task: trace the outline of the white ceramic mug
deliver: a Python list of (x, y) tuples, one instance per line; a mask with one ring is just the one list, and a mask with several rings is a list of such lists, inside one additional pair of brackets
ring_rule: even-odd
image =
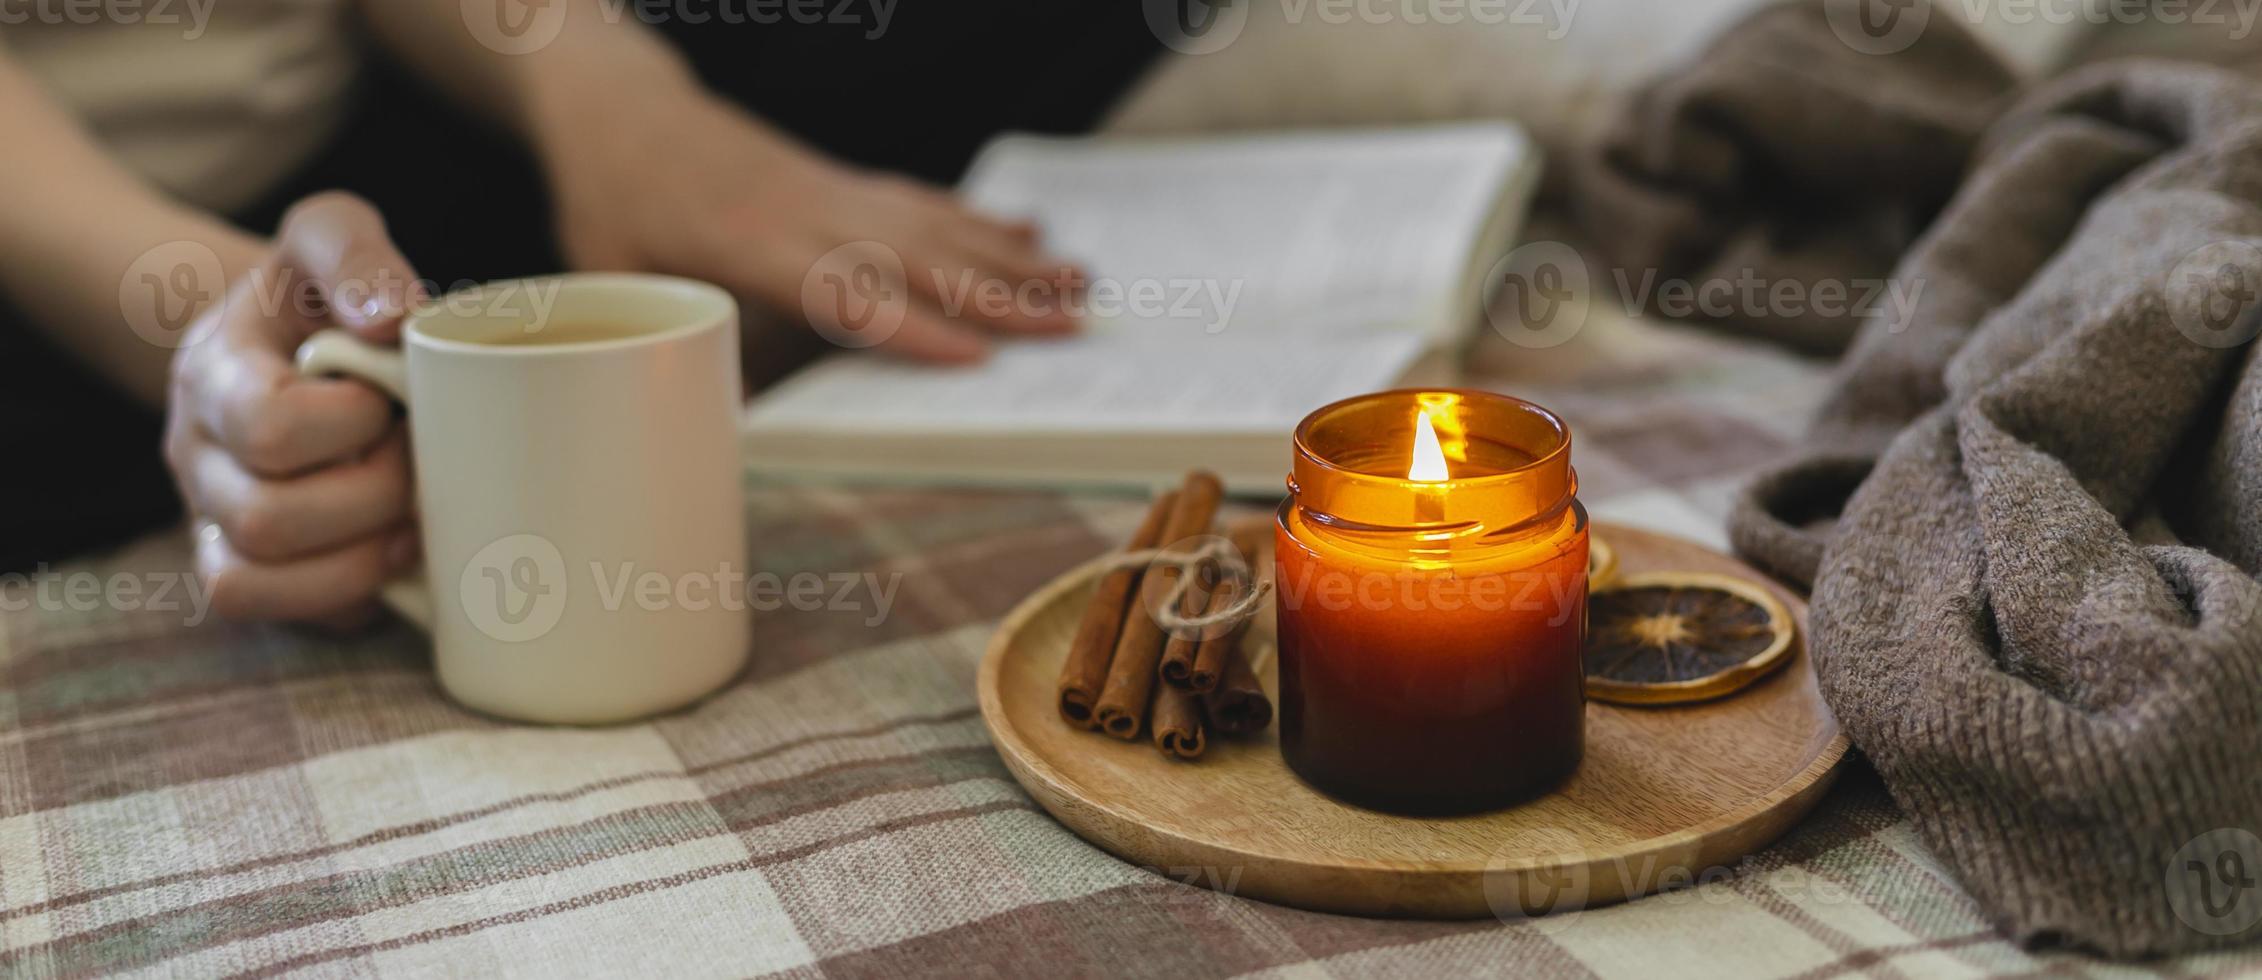
[[(416, 311), (404, 322), (401, 349), (374, 346), (335, 329), (312, 336), (297, 352), (301, 372), (351, 375), (383, 389), (407, 408), (426, 571), (387, 588), (386, 601), (432, 633), (439, 681), (450, 695), (477, 711), (523, 721), (592, 724), (636, 719), (695, 701), (728, 682), (744, 665), (750, 638), (747, 604), (717, 592), (748, 572), (735, 418), (740, 404), (737, 309), (729, 293), (703, 282), (649, 275), (583, 274), (493, 283), (448, 295)], [(620, 335), (577, 340), (594, 324)]]

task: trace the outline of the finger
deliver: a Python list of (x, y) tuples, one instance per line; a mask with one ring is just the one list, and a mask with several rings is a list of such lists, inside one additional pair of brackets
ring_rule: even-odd
[[(1039, 275), (1009, 271), (1004, 263), (991, 261), (969, 250), (939, 246), (923, 250), (923, 254), (934, 256), (936, 274), (911, 277), (916, 291), (929, 300), (943, 305), (949, 313), (971, 324), (995, 330), (1018, 333), (1060, 334), (1075, 330), (1077, 323), (1069, 308), (1062, 281)], [(938, 289), (945, 282), (958, 287), (957, 294), (945, 296)]]
[(375, 341), (388, 342), (397, 339), (400, 318), (422, 297), (412, 267), (391, 241), (380, 213), (362, 198), (343, 192), (326, 192), (303, 199), (288, 211), (279, 229), (277, 244), (287, 277), (308, 285), (331, 320)]
[(1035, 224), (1025, 222), (1000, 223), (969, 212), (964, 220), (951, 229), (953, 244), (978, 258), (985, 264), (1008, 276), (1041, 280), (1080, 279), (1084, 275), (1077, 263), (1052, 255), (1042, 248)]
[(1031, 279), (1054, 279), (1065, 273), (1080, 275), (1076, 263), (1050, 254), (1042, 246), (1040, 230), (1034, 222), (1020, 219), (1002, 219), (980, 212), (954, 199), (938, 198), (921, 223), (932, 240), (979, 257), (982, 263), (1008, 277)]
[(1026, 218), (1001, 217), (981, 210), (960, 199), (947, 195), (938, 195), (933, 199), (955, 222), (989, 235), (1012, 241), (1023, 247), (1035, 248), (1041, 238), (1041, 230), (1034, 221)]
[(1012, 275), (1063, 282), (1073, 287), (1081, 287), (1089, 278), (1080, 264), (1060, 256), (1045, 248), (1039, 225), (1027, 220), (999, 220), (961, 207), (961, 213), (968, 219), (959, 225), (966, 247), (994, 266)]
[(186, 408), (194, 413), (203, 431), (260, 476), (285, 477), (364, 453), (394, 425), (394, 408), (388, 397), (360, 381), (302, 376), (291, 362), (292, 349), (274, 347), (264, 325), (237, 320), (257, 318), (258, 312), (231, 307), (225, 315), (235, 322), (222, 324), (222, 342), (200, 350), (183, 377)]
[(1087, 276), (1077, 264), (1049, 254), (1040, 247), (1037, 227), (1032, 222), (995, 219), (953, 202), (947, 219), (931, 226), (941, 230), (937, 250), (955, 256), (961, 276), (970, 268), (976, 277), (996, 279), (1015, 299), (1010, 315), (981, 317), (986, 324), (1010, 330), (1063, 333), (1077, 327), (1077, 307)]
[(413, 531), (405, 528), (359, 540), (351, 545), (302, 560), (275, 564), (256, 564), (235, 551), (218, 525), (207, 525), (198, 535), (196, 566), (207, 587), (213, 610), (226, 618), (242, 620), (319, 620), (343, 615), (368, 602), (390, 578), (405, 570), (401, 555), (414, 556)]
[(208, 445), (191, 463), (197, 511), (220, 527), (234, 551), (255, 562), (274, 563), (299, 559), (335, 549), (402, 524), (409, 515), (410, 486), (405, 441), (396, 430), (365, 457), (289, 479), (268, 479), (251, 472), (219, 447)]
[(981, 236), (971, 236), (958, 245), (976, 264), (995, 270), (1005, 277), (1044, 283), (1054, 295), (1066, 295), (1072, 290), (1083, 287), (1087, 275), (1078, 264), (1045, 254), (1039, 250)]
[(943, 364), (967, 364), (981, 361), (989, 355), (990, 347), (981, 330), (953, 320), (931, 304), (918, 301), (905, 310), (902, 325), (878, 348), (887, 353), (923, 362)]

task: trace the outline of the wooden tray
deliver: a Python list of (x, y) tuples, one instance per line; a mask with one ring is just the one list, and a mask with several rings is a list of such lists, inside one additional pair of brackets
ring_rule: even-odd
[[(1699, 570), (1741, 575), (1767, 584), (1792, 611), (1801, 635), (1791, 664), (1735, 696), (1700, 705), (1640, 709), (1589, 702), (1586, 756), (1578, 773), (1558, 791), (1520, 807), (1474, 817), (1422, 819), (1391, 816), (1340, 803), (1307, 787), (1287, 769), (1278, 751), (1277, 723), (1257, 738), (1213, 741), (1208, 754), (1194, 763), (1167, 760), (1146, 740), (1128, 742), (1068, 727), (1056, 713), (1057, 673), (1100, 566), (1098, 560), (1065, 574), (1023, 602), (1003, 621), (980, 667), (978, 697), (990, 735), (1015, 777), (1053, 816), (1080, 836), (1128, 861), (1183, 880), (1270, 902), (1332, 912), (1377, 916), (1459, 918), (1532, 914), (1604, 904), (1720, 876), (1733, 862), (1776, 838), (1811, 809), (1827, 789), (1849, 745), (1818, 693), (1804, 645), (1807, 609), (1798, 597), (1732, 558), (1683, 539), (1622, 527), (1596, 526), (1616, 548), (1624, 572)], [(1277, 690), (1271, 617), (1266, 615), (1248, 640), (1268, 689)]]

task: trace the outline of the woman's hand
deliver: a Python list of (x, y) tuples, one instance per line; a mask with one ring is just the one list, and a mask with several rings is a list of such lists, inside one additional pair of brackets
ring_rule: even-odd
[(635, 98), (615, 105), (618, 96), (587, 92), (540, 129), (536, 142), (551, 178), (560, 236), (570, 264), (576, 269), (655, 271), (709, 280), (771, 308), (802, 312), (823, 334), (846, 346), (869, 346), (927, 361), (962, 362), (983, 358), (993, 336), (1060, 334), (1075, 329), (1063, 296), (1081, 285), (1081, 272), (1041, 251), (1033, 226), (979, 216), (945, 193), (904, 178), (858, 171), (823, 158), (728, 104), (685, 84), (666, 96), (640, 86), (613, 86)]
[(417, 300), (413, 272), (389, 240), (376, 210), (356, 197), (334, 193), (306, 199), (286, 216), (271, 254), (196, 322), (173, 360), (164, 451), (198, 527), (196, 563), (218, 613), (231, 618), (351, 622), (367, 616), (379, 587), (418, 560), (405, 435), (386, 396), (360, 381), (301, 377), (294, 366), (295, 349), (316, 330), (340, 326), (372, 341), (397, 342), (400, 316)]

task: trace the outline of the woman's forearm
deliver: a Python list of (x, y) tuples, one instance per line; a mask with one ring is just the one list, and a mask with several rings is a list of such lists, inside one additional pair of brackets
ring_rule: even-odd
[(41, 331), (131, 395), (150, 405), (162, 405), (169, 362), (178, 336), (167, 332), (222, 295), (226, 282), (249, 268), (261, 249), (260, 241), (217, 218), (173, 202), (109, 157), (77, 122), (0, 48), (0, 144), (10, 148), (0, 155), (0, 290)]
[(610, 113), (699, 91), (696, 78), (677, 52), (663, 38), (629, 13), (633, 6), (605, 0), (362, 0), (359, 11), (388, 53), (460, 101), (511, 129), (541, 153), (558, 142), (559, 129), (586, 130)]

